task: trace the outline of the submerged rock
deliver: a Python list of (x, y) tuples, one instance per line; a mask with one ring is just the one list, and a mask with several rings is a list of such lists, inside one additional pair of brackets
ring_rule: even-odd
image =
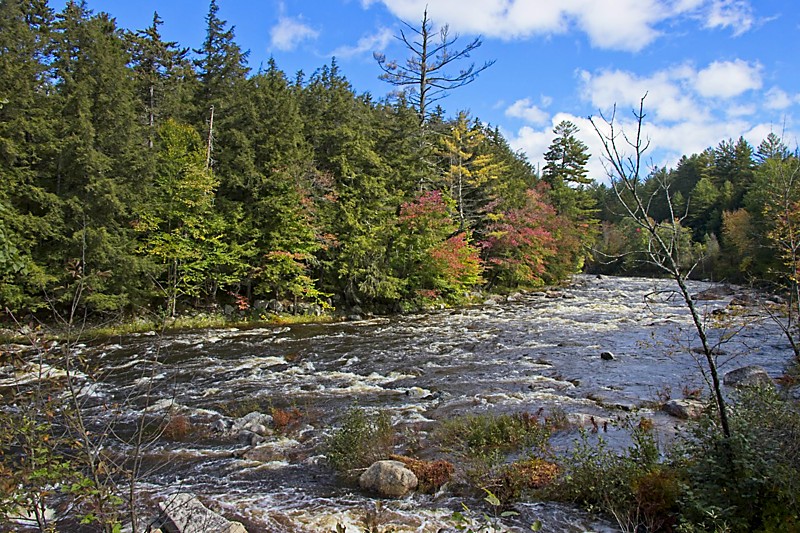
[(663, 409), (665, 412), (677, 418), (686, 420), (699, 418), (702, 414), (705, 407), (703, 403), (697, 400), (685, 399), (671, 399), (664, 404)]
[(750, 365), (729, 372), (724, 375), (723, 382), (726, 386), (735, 388), (752, 387), (771, 387), (775, 384), (764, 368), (756, 365)]
[(163, 516), (162, 529), (169, 533), (206, 533), (210, 532), (227, 533), (248, 533), (241, 523), (229, 520), (209, 509), (198, 500), (196, 496), (186, 493), (179, 493), (171, 497), (168, 501), (159, 503)]
[(696, 301), (703, 300), (720, 300), (726, 297), (734, 295), (735, 293), (734, 289), (726, 285), (721, 285), (713, 287), (692, 295), (692, 299)]
[(608, 351), (602, 351), (600, 355), (601, 359), (606, 361), (610, 361), (615, 359), (615, 357), (612, 352)]
[(362, 489), (375, 492), (384, 497), (399, 498), (416, 488), (418, 484), (418, 480), (415, 474), (400, 461), (386, 460), (373, 463), (360, 477), (359, 482)]

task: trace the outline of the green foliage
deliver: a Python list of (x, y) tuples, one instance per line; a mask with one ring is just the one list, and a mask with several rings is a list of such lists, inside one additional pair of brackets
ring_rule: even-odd
[[(470, 509), (466, 504), (462, 503), (463, 512), (458, 511), (453, 514), (451, 519), (456, 530), (468, 533), (499, 533), (507, 530), (502, 521), (503, 518), (508, 518), (518, 515), (513, 511), (502, 511), (503, 504), (493, 492), (484, 488), (485, 496), (484, 501), (489, 505), (493, 512), (493, 517), (486, 513), (478, 513)], [(537, 520), (530, 525), (530, 530), (535, 532), (541, 530), (542, 526), (541, 522)]]
[(613, 517), (624, 531), (636, 532), (643, 528), (649, 531), (667, 530), (673, 522), (677, 507), (678, 488), (676, 475), (659, 463), (660, 455), (651, 425), (643, 421), (631, 429), (632, 445), (621, 453), (613, 450), (603, 438), (582, 431), (580, 439), (562, 460), (562, 474), (555, 484), (545, 489), (545, 494), (552, 498), (578, 503), (590, 510), (599, 512)]
[(737, 394), (730, 411), (731, 437), (725, 440), (713, 420), (704, 420), (695, 430), (682, 452), (682, 466), (684, 470), (681, 495), (682, 519), (689, 524), (704, 524), (714, 527), (724, 527), (733, 532), (757, 531), (770, 532), (800, 530), (800, 499), (800, 410), (795, 402), (781, 397), (779, 393), (770, 388), (751, 388)]
[(454, 418), (443, 422), (436, 432), (435, 437), (442, 447), (454, 450), (468, 457), (483, 458), (498, 458), (499, 453), (523, 449), (539, 452), (546, 449), (551, 430), (534, 416), (527, 413), (516, 413), (514, 414), (494, 414), (470, 415)]
[(357, 477), (362, 469), (366, 468), (376, 461), (387, 458), (391, 453), (395, 437), (395, 432), (392, 426), (390, 415), (384, 411), (371, 415), (361, 408), (353, 407), (346, 413), (341, 426), (328, 437), (325, 447), (325, 451), (329, 464), (338, 472), (347, 478)]

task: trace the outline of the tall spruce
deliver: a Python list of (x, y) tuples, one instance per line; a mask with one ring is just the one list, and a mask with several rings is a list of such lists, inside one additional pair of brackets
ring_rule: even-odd
[[(550, 196), (557, 213), (581, 228), (581, 244), (588, 249), (592, 244), (598, 233), (597, 206), (589, 187), (593, 181), (588, 175), (587, 164), (590, 156), (587, 145), (577, 137), (579, 128), (570, 121), (562, 121), (552, 130), (556, 136), (544, 156), (546, 162), (541, 179), (550, 186)], [(576, 267), (582, 269), (582, 260), (578, 259)]]
[(84, 2), (69, 1), (57, 18), (55, 59), (53, 63), (57, 92), (57, 124), (59, 141), (53, 190), (64, 202), (64, 232), (62, 245), (52, 256), (57, 265), (67, 265), (60, 274), (64, 282), (60, 296), (66, 302), (81, 293), (88, 308), (104, 311), (118, 310), (134, 302), (141, 289), (148, 265), (137, 260), (134, 254), (134, 235), (131, 224), (136, 205), (141, 199), (136, 193), (137, 178), (142, 168), (142, 133), (137, 116), (135, 84), (128, 66), (130, 59), (124, 39), (114, 20), (104, 13), (93, 15)]
[(136, 83), (142, 117), (142, 121), (146, 126), (148, 147), (153, 148), (158, 129), (168, 118), (175, 118), (182, 121), (187, 119), (191, 112), (191, 94), (193, 75), (191, 63), (187, 58), (189, 49), (179, 47), (177, 42), (164, 40), (159, 29), (163, 23), (158, 13), (154, 11), (152, 24), (146, 29), (127, 34), (130, 44), (133, 68), (136, 76)]
[(319, 185), (327, 189), (319, 204), (321, 220), (328, 235), (322, 257), (326, 290), (342, 295), (349, 304), (390, 300), (398, 298), (398, 282), (388, 267), (387, 246), (399, 202), (386, 180), (386, 165), (376, 150), (376, 134), (371, 116), (374, 107), (368, 98), (356, 95), (334, 60), (313, 75), (303, 90), (302, 107), (306, 136), (313, 149)]
[(51, 170), (54, 136), (49, 94), (51, 87), (49, 63), (51, 58), (53, 14), (44, 0), (8, 0), (0, 3), (0, 119), (0, 210), (0, 305), (13, 311), (31, 310), (45, 304), (36, 295), (49, 278), (46, 268), (48, 249), (60, 236), (59, 199), (47, 190), (44, 178)]

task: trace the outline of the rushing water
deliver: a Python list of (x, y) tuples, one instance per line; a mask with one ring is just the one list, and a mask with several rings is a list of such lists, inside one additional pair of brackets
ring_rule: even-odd
[[(242, 330), (232, 329), (182, 333), (165, 336), (142, 335), (123, 338), (116, 343), (82, 347), (84, 354), (111, 370), (85, 391), (97, 419), (137, 420), (146, 406), (149, 413), (182, 408), (194, 425), (208, 427), (234, 406), (254, 404), (299, 408), (306, 424), (289, 437), (271, 436), (255, 455), (242, 452), (247, 447), (234, 439), (212, 435), (180, 442), (160, 440), (146, 450), (142, 487), (155, 501), (174, 491), (189, 491), (246, 523), (250, 532), (332, 531), (339, 522), (354, 531), (367, 510), (375, 509), (374, 499), (338, 482), (319, 455), (319, 443), (350, 406), (389, 410), (395, 424), (425, 428), (428, 423), (475, 412), (566, 411), (579, 421), (582, 414), (609, 418), (630, 411), (655, 419), (662, 430), (674, 427), (676, 421), (647, 407), (666, 392), (681, 398), (683, 390), (702, 388), (703, 380), (691, 348), (696, 346), (686, 310), (667, 281), (581, 276), (571, 287), (557, 292), (524, 294), (478, 307), (342, 323)], [(788, 345), (771, 322), (751, 316), (744, 320), (749, 325), (724, 346), (721, 373), (750, 364), (762, 365), (773, 377), (781, 374), (789, 357)], [(436, 531), (449, 525), (448, 517), (460, 507), (462, 499), (444, 494), (411, 496), (400, 501), (382, 501), (378, 519), (403, 531)], [(541, 518), (547, 532), (614, 531), (612, 526), (563, 505), (518, 504), (519, 525)], [(700, 302), (705, 313), (725, 308), (731, 297)], [(709, 284), (693, 283), (693, 292), (709, 288)], [(611, 362), (600, 358), (604, 350), (615, 354)], [(123, 407), (109, 411), (106, 407), (115, 402)]]

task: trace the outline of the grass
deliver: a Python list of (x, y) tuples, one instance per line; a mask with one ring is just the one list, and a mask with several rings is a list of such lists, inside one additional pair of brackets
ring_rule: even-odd
[[(254, 318), (230, 317), (220, 314), (203, 314), (194, 316), (185, 315), (172, 318), (154, 318), (139, 317), (95, 324), (88, 324), (80, 328), (81, 339), (103, 339), (155, 331), (160, 332), (228, 328), (232, 327), (251, 328), (283, 325), (329, 323), (337, 319), (331, 315), (288, 315), (264, 314)], [(75, 331), (58, 325), (51, 325), (36, 332), (37, 338), (64, 340), (68, 336), (74, 337)], [(2, 329), (0, 333), (0, 343), (11, 343), (28, 344), (30, 335), (21, 333), (11, 329)]]

